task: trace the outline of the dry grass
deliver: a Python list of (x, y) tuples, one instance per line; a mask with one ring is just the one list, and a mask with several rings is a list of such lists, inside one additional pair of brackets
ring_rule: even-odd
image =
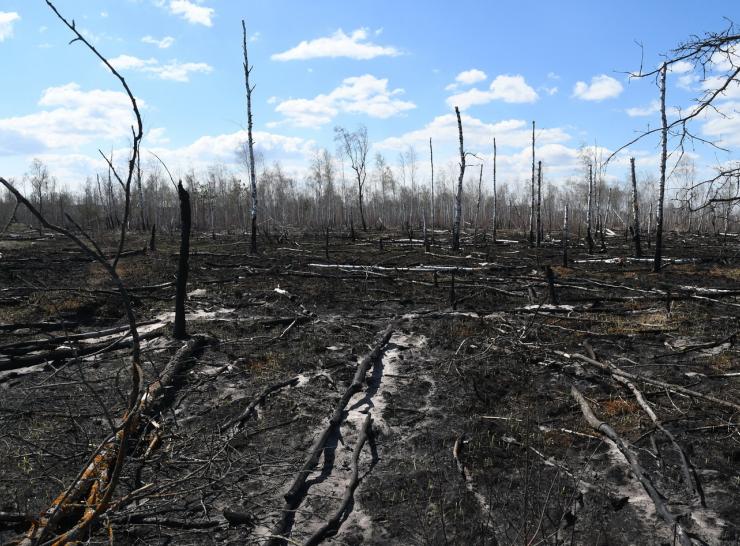
[(730, 352), (724, 352), (717, 355), (713, 355), (708, 362), (709, 367), (719, 372), (724, 373), (731, 371), (738, 362), (737, 358), (730, 354)]
[(634, 401), (617, 398), (600, 403), (601, 412), (605, 417), (612, 418), (627, 415), (631, 415), (638, 411), (639, 411), (639, 405)]
[(740, 267), (726, 267), (714, 266), (709, 272), (710, 276), (718, 277), (722, 277), (736, 281), (740, 281)]

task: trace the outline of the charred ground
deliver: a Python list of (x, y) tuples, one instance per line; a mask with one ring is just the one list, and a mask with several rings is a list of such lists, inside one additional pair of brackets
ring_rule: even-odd
[[(261, 255), (249, 256), (247, 242), (225, 234), (193, 240), (188, 308), (188, 332), (203, 339), (159, 404), (159, 410), (131, 443), (114, 504), (90, 538), (90, 543), (148, 544), (263, 543), (280, 530), (295, 543), (378, 544), (674, 544), (679, 530), (665, 523), (616, 445), (589, 426), (570, 388), (582, 392), (596, 415), (621, 436), (690, 539), (709, 544), (736, 544), (740, 541), (738, 412), (730, 406), (740, 401), (738, 336), (739, 298), (738, 238), (670, 234), (662, 273), (651, 274), (649, 261), (634, 261), (624, 237), (610, 237), (606, 254), (588, 255), (578, 244), (570, 249), (571, 267), (562, 267), (559, 242), (530, 249), (520, 234), (506, 233), (499, 245), (475, 244), (469, 233), (461, 254), (447, 252), (447, 233), (439, 232), (430, 253), (419, 240), (384, 231), (352, 240), (346, 233), (318, 234), (293, 232), (263, 244)], [(0, 241), (0, 461), (0, 540), (15, 541), (78, 473), (126, 406), (127, 374), (126, 322), (119, 298), (101, 269), (63, 239), (17, 228)], [(134, 238), (118, 269), (133, 295), (142, 334), (146, 381), (155, 381), (184, 342), (170, 339), (177, 241), (162, 239), (156, 252), (136, 251), (146, 243)], [(343, 411), (292, 509), (283, 498), (356, 373), (360, 360), (375, 351), (365, 382)], [(657, 428), (631, 390), (611, 372), (575, 357), (576, 353), (640, 377), (633, 382), (677, 444)], [(340, 505), (356, 465), (359, 480), (334, 536), (318, 536)], [(657, 385), (660, 381), (724, 401), (725, 405)], [(555, 271), (555, 303), (546, 279), (545, 267)], [(688, 461), (691, 481), (687, 484), (678, 444)], [(108, 330), (85, 339), (71, 336)]]

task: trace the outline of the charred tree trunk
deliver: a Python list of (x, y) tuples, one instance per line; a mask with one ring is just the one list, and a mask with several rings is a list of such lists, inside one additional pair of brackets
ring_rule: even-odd
[(154, 251), (156, 250), (156, 224), (153, 224), (151, 229), (151, 233), (149, 245), (149, 250), (153, 252)]
[(460, 228), (462, 213), (462, 202), (463, 182), (466, 163), (463, 139), (463, 132), (459, 107), (454, 107), (456, 112), (459, 136), (460, 168), (457, 192), (455, 196), (452, 242), (452, 250), (457, 252), (460, 248)]
[(435, 241), (435, 236), (434, 232), (435, 226), (435, 205), (434, 182), (434, 172), (433, 151), (432, 140), (431, 136), (429, 141), (430, 151), (430, 157), (431, 179), (431, 245), (434, 245)]
[(542, 232), (541, 209), (541, 194), (542, 172), (542, 163), (541, 161), (538, 162), (537, 179), (537, 189), (536, 212), (536, 246), (540, 248), (542, 241)]
[(639, 205), (637, 189), (637, 185), (635, 167), (635, 158), (630, 158), (631, 172), (633, 211), (633, 240), (635, 247), (635, 255), (638, 259), (642, 257), (640, 234), (639, 211)]
[(594, 241), (592, 231), (592, 216), (593, 184), (593, 166), (589, 164), (588, 181), (587, 212), (586, 219), (586, 238), (588, 254), (593, 254), (594, 248)]
[(564, 211), (563, 233), (562, 237), (563, 259), (563, 266), (568, 268), (568, 251), (569, 229), (569, 217), (568, 219), (569, 207), (567, 203), (566, 203)]
[(496, 140), (494, 137), (493, 142), (493, 201), (492, 205), (493, 209), (492, 214), (492, 238), (494, 247), (496, 243), (497, 231), (497, 199), (496, 176), (496, 167), (497, 155)]
[(656, 218), (655, 257), (653, 267), (653, 271), (657, 273), (661, 270), (662, 264), (663, 238), (664, 204), (666, 177), (668, 126), (666, 114), (666, 82), (667, 66), (664, 62), (660, 74), (660, 102), (662, 129), (661, 130), (661, 152), (659, 194)]
[(535, 199), (535, 120), (532, 123), (532, 160), (531, 183), (531, 188), (530, 195), (531, 199), (530, 204), (529, 227), (529, 232), (528, 239), (530, 248), (534, 246), (535, 239), (534, 232), (534, 221)]
[(257, 187), (253, 145), (252, 93), (255, 87), (250, 85), (250, 74), (252, 69), (249, 65), (248, 59), (246, 27), (244, 20), (242, 20), (243, 38), (243, 48), (245, 83), (246, 91), (248, 127), (247, 125), (248, 139), (249, 171), (251, 188), (251, 199), (252, 203), (251, 212), (251, 231), (250, 254), (257, 254)]
[(482, 187), (483, 169), (483, 165), (481, 162), (480, 168), (478, 190), (477, 195), (477, 199), (475, 221), (475, 225), (474, 232), (477, 236), (477, 232), (479, 224), (479, 220), (480, 210), (482, 195)]
[(181, 223), (181, 237), (176, 286), (175, 318), (173, 336), (177, 339), (182, 339), (187, 338), (185, 314), (185, 304), (189, 266), (189, 254), (191, 223), (191, 214), (190, 197), (188, 191), (184, 189), (181, 180), (178, 185), (178, 195), (180, 207)]

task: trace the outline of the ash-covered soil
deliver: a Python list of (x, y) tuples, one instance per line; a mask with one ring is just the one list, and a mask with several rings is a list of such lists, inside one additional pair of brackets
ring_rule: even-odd
[[(570, 248), (570, 267), (563, 267), (558, 240), (531, 250), (519, 234), (505, 233), (506, 241), (494, 246), (468, 239), (461, 254), (450, 254), (444, 232), (428, 253), (419, 241), (388, 232), (371, 232), (354, 240), (334, 232), (327, 248), (322, 234), (296, 233), (263, 243), (260, 255), (250, 257), (246, 241), (224, 234), (193, 241), (188, 305), (188, 332), (208, 337), (169, 389), (159, 411), (127, 445), (127, 458), (111, 503), (88, 538), (90, 544), (257, 544), (268, 543), (313, 544), (516, 544), (651, 545), (740, 543), (740, 437), (737, 406), (740, 402), (740, 271), (738, 238), (675, 234), (668, 236), (664, 272), (653, 275), (650, 261), (634, 260), (623, 237), (607, 237), (607, 253), (589, 256), (580, 247)], [(122, 303), (103, 270), (61, 238), (18, 230), (0, 240), (0, 542), (16, 542), (75, 478), (98, 446), (121, 421), (130, 387), (128, 335)], [(164, 238), (156, 252), (133, 252), (120, 260), (120, 274), (131, 290), (140, 329), (146, 382), (155, 381), (183, 342), (171, 339), (177, 240)], [(675, 522), (669, 525), (620, 446), (589, 425), (571, 387), (581, 391), (597, 418), (612, 428)], [(362, 362), (376, 351), (360, 390), (350, 397), (335, 428), (329, 422)], [(284, 498), (326, 427), (317, 462), (306, 470), (295, 509)], [(633, 374), (630, 382), (659, 422), (654, 421), (619, 373)], [(336, 532), (321, 533), (324, 526), (343, 505)], [(362, 450), (356, 450), (368, 414), (372, 420)], [(132, 252), (145, 244), (134, 235), (128, 246)], [(553, 291), (546, 280), (546, 266), (555, 273)], [(356, 489), (346, 492), (356, 470)]]

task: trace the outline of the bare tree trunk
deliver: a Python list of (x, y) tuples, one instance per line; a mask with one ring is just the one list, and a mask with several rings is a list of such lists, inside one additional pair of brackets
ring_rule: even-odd
[(251, 187), (251, 198), (252, 202), (251, 215), (251, 235), (250, 254), (257, 254), (257, 188), (253, 144), (253, 125), (251, 94), (255, 87), (250, 85), (249, 77), (252, 69), (249, 65), (248, 60), (247, 43), (246, 26), (244, 20), (242, 20), (244, 69), (247, 104), (248, 128), (247, 126), (248, 137), (249, 171)]
[(460, 226), (462, 214), (462, 202), (463, 182), (466, 163), (463, 140), (463, 132), (459, 108), (455, 106), (459, 135), (460, 168), (457, 192), (455, 196), (455, 203), (453, 224), (452, 247), (452, 251), (458, 251), (460, 247)]
[(180, 181), (177, 188), (180, 206), (181, 226), (181, 237), (176, 286), (175, 317), (173, 335), (176, 339), (182, 339), (187, 338), (185, 314), (185, 304), (189, 266), (189, 253), (191, 222), (191, 215), (190, 198), (189, 194)]
[(529, 227), (529, 234), (528, 239), (530, 248), (534, 246), (534, 220), (535, 198), (535, 121), (532, 121), (532, 162), (531, 185), (531, 190), (530, 194), (531, 200), (530, 204)]
[(496, 140), (494, 137), (493, 142), (493, 201), (492, 224), (492, 240), (494, 245), (496, 244), (497, 230), (497, 199), (496, 176), (496, 167), (497, 155)]
[(651, 201), (650, 205), (648, 218), (647, 237), (647, 244), (648, 248), (651, 248), (651, 238), (652, 226), (653, 208), (653, 204)]
[(431, 178), (431, 244), (434, 245), (435, 241), (435, 236), (434, 232), (435, 226), (435, 204), (434, 181), (434, 172), (433, 151), (432, 140), (431, 136), (429, 141), (430, 151), (430, 156)]
[(660, 101), (662, 129), (661, 132), (661, 152), (659, 194), (656, 219), (655, 256), (653, 267), (653, 271), (657, 273), (661, 270), (662, 265), (663, 237), (664, 204), (666, 177), (668, 127), (666, 113), (666, 84), (667, 64), (664, 63), (660, 73), (660, 92), (661, 96)]
[(637, 185), (635, 167), (635, 158), (630, 158), (632, 189), (633, 211), (633, 240), (635, 247), (635, 254), (638, 259), (642, 257), (640, 234), (639, 209), (639, 205), (637, 189)]
[(142, 185), (142, 173), (140, 163), (140, 156), (141, 155), (137, 156), (136, 177), (137, 186), (138, 194), (138, 201), (140, 217), (140, 228), (142, 232), (147, 230), (147, 224), (145, 212), (145, 208), (144, 195)]
[(482, 194), (482, 186), (483, 168), (483, 164), (481, 163), (480, 167), (479, 182), (478, 186), (477, 199), (475, 221), (475, 226), (474, 231), (477, 236), (477, 231), (479, 224), (479, 219), (480, 209)]
[(564, 211), (563, 234), (562, 238), (563, 258), (563, 266), (568, 268), (568, 253), (569, 231), (569, 216), (568, 218), (569, 208), (568, 203), (566, 203)]
[(588, 183), (587, 209), (586, 226), (586, 240), (589, 254), (593, 254), (594, 248), (594, 242), (592, 232), (592, 211), (593, 189), (593, 165), (589, 164)]
[(541, 194), (542, 172), (542, 163), (541, 161), (538, 162), (537, 179), (537, 189), (536, 212), (536, 246), (541, 247), (542, 237), (541, 205)]

